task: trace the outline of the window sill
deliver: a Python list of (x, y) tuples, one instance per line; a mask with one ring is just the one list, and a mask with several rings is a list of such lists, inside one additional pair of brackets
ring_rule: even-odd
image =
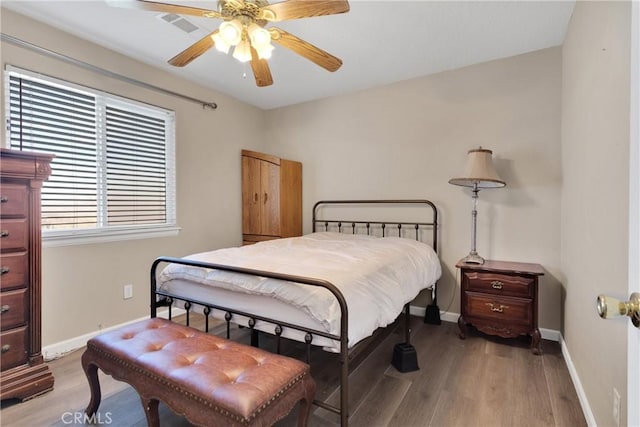
[(42, 240), (44, 248), (113, 242), (120, 241), (167, 237), (177, 236), (181, 228), (177, 226), (155, 226), (153, 227), (127, 227), (96, 230), (79, 230), (69, 231), (65, 230), (64, 232), (42, 230)]

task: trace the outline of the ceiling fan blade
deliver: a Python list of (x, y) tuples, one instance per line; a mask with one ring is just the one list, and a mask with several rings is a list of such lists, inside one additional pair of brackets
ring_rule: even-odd
[(269, 66), (265, 59), (260, 59), (255, 48), (251, 47), (251, 57), (252, 55), (251, 65), (256, 82), (257, 87), (263, 87), (272, 85), (273, 81)]
[(290, 0), (265, 6), (260, 9), (258, 19), (264, 19), (270, 21), (279, 21), (336, 14), (348, 12), (350, 8), (349, 4), (347, 0)]
[(194, 7), (175, 5), (145, 0), (106, 0), (106, 3), (111, 6), (133, 9), (144, 10), (194, 16), (212, 18), (223, 18), (220, 12), (214, 10), (197, 8)]
[(188, 64), (214, 46), (215, 43), (212, 37), (218, 32), (217, 28), (216, 30), (204, 37), (175, 56), (168, 61), (172, 66), (182, 67)]
[(279, 28), (272, 27), (269, 29), (272, 36), (273, 41), (293, 51), (306, 58), (329, 71), (333, 72), (340, 68), (342, 64), (342, 60), (311, 44)]

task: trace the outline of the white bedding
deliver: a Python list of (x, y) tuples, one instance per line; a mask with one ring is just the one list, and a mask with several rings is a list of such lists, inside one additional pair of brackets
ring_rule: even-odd
[[(420, 290), (432, 286), (441, 276), (441, 267), (435, 251), (427, 244), (406, 238), (388, 237), (381, 238), (372, 236), (327, 232), (321, 232), (293, 238), (271, 240), (248, 246), (224, 249), (191, 255), (185, 258), (206, 262), (308, 277), (327, 280), (339, 288), (347, 302), (349, 317), (349, 347), (372, 334), (378, 327), (386, 326), (395, 320), (405, 305), (416, 297)], [(240, 293), (260, 295), (262, 305), (266, 299), (276, 299), (279, 306), (281, 302), (292, 305), (329, 333), (338, 335), (340, 330), (340, 308), (336, 299), (327, 289), (277, 280), (225, 271), (206, 269), (170, 263), (161, 273), (158, 281), (160, 289), (172, 292), (185, 291), (185, 282), (195, 282), (199, 288), (212, 286)], [(210, 301), (223, 305), (224, 301)], [(291, 321), (287, 318), (279, 318), (283, 321)]]

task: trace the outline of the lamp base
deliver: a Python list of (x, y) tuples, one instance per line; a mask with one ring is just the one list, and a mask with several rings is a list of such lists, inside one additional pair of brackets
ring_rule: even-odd
[(470, 253), (470, 254), (466, 256), (463, 260), (463, 262), (470, 264), (484, 264), (484, 259), (476, 253)]

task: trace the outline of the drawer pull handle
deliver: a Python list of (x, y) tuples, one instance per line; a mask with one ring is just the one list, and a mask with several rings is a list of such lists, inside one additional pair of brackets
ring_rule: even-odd
[(499, 281), (492, 281), (491, 284), (493, 289), (502, 289), (503, 287), (503, 283)]
[(494, 312), (502, 313), (505, 311), (503, 310), (510, 307), (505, 305), (499, 304), (499, 305), (492, 303), (486, 303), (486, 305), (490, 307), (491, 311)]
[(0, 314), (3, 314), (9, 311), (10, 310), (10, 306), (8, 305), (4, 305), (0, 307)]
[(0, 232), (0, 238), (8, 237), (9, 235), (9, 231), (7, 230), (3, 230), (1, 231)]
[(8, 197), (4, 196), (1, 196), (0, 199), (0, 203), (7, 203), (9, 201)]
[(8, 344), (4, 344), (6, 345), (3, 345), (1, 349), (1, 353), (3, 353), (3, 354), (9, 351), (11, 346)]
[(1, 267), (0, 270), (0, 275), (2, 275), (6, 274), (10, 272), (10, 269), (7, 267)]

